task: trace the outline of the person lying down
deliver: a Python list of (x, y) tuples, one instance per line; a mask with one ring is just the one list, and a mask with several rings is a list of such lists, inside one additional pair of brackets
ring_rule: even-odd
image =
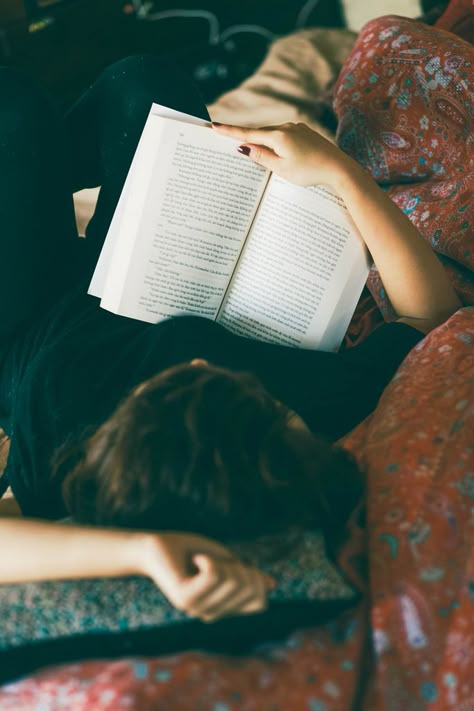
[[(137, 574), (149, 576), (176, 607), (205, 621), (264, 610), (273, 581), (265, 574), (238, 561), (225, 546), (227, 540), (255, 538), (294, 526), (321, 529), (328, 538), (338, 539), (364, 491), (363, 474), (336, 441), (369, 415), (406, 353), (461, 306), (438, 259), (407, 218), (355, 161), (302, 123), (254, 129), (215, 124), (211, 130), (236, 139), (236, 150), (291, 182), (301, 185), (326, 184), (339, 193), (365, 241), (398, 318), (394, 323), (382, 325), (361, 344), (337, 353), (326, 353), (258, 342), (233, 334), (217, 323), (195, 317), (178, 317), (153, 325), (108, 313), (86, 291), (152, 101), (204, 118), (209, 114), (191, 82), (155, 57), (134, 57), (109, 68), (63, 120), (47, 98), (26, 79), (0, 68), (0, 191), (4, 208), (0, 303), (10, 305), (0, 326), (0, 423), (12, 441), (4, 481), (14, 492), (17, 517), (0, 518), (0, 583)], [(98, 206), (84, 240), (76, 239), (71, 192), (101, 184)], [(71, 515), (72, 526), (54, 522)]]

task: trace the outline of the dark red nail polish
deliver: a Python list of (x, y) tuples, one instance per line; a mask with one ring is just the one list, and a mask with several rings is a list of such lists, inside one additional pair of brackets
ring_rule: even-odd
[(238, 151), (239, 152), (244, 155), (247, 156), (251, 155), (250, 154), (250, 147), (246, 146), (239, 146)]

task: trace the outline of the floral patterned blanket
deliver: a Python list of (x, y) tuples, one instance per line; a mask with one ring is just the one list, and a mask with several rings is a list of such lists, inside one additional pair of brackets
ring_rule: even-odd
[[(474, 206), (472, 195), (474, 180), (473, 81), (474, 46), (455, 35), (399, 17), (389, 16), (372, 21), (364, 27), (352, 52), (339, 75), (334, 94), (334, 105), (338, 119), (337, 143), (348, 153), (367, 168), (377, 182), (384, 186), (392, 199), (410, 218), (440, 257), (465, 304), (474, 304), (474, 252), (472, 245)], [(377, 272), (373, 267), (368, 285), (386, 318), (394, 317)]]
[[(244, 657), (215, 656), (194, 652), (172, 656), (87, 662), (50, 669), (0, 689), (0, 708), (5, 711), (69, 709), (107, 711), (123, 709), (230, 711), (306, 709), (310, 711), (401, 711), (474, 711), (474, 521), (472, 515), (474, 491), (474, 308), (463, 308), (413, 349), (384, 393), (375, 412), (346, 439), (345, 444), (355, 454), (367, 476), (367, 521), (364, 529), (354, 517), (353, 534), (341, 554), (341, 564), (350, 565), (368, 589), (363, 601), (328, 624), (295, 632), (284, 643), (263, 645)], [(341, 118), (340, 141), (373, 171), (379, 170), (392, 195), (444, 259), (465, 302), (472, 300), (472, 159), (472, 47), (453, 35), (395, 17), (376, 20), (365, 27), (342, 73), (335, 103)], [(374, 273), (372, 291), (388, 316), (389, 306)], [(350, 117), (363, 129), (363, 142), (351, 134)], [(392, 113), (391, 130), (385, 124), (388, 108)], [(377, 116), (369, 125), (368, 114)]]

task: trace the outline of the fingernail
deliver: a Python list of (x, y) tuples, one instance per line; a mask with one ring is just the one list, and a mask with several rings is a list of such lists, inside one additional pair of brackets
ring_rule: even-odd
[(250, 147), (241, 145), (238, 149), (237, 149), (240, 153), (246, 156), (249, 156), (250, 154)]

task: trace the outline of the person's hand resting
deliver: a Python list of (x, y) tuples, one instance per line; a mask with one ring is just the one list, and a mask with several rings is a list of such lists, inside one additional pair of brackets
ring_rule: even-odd
[(274, 581), (268, 575), (244, 564), (233, 556), (230, 551), (214, 541), (197, 535), (181, 533), (164, 533), (149, 536), (144, 561), (144, 573), (154, 580), (157, 585), (174, 607), (206, 622), (214, 621), (224, 616), (259, 612), (266, 608), (268, 591), (274, 587)]
[(238, 150), (266, 168), (292, 183), (302, 185), (328, 184), (335, 187), (342, 169), (356, 165), (352, 159), (329, 141), (303, 123), (287, 123), (282, 125), (262, 128), (248, 128), (212, 123), (213, 129), (218, 133), (242, 141)]

